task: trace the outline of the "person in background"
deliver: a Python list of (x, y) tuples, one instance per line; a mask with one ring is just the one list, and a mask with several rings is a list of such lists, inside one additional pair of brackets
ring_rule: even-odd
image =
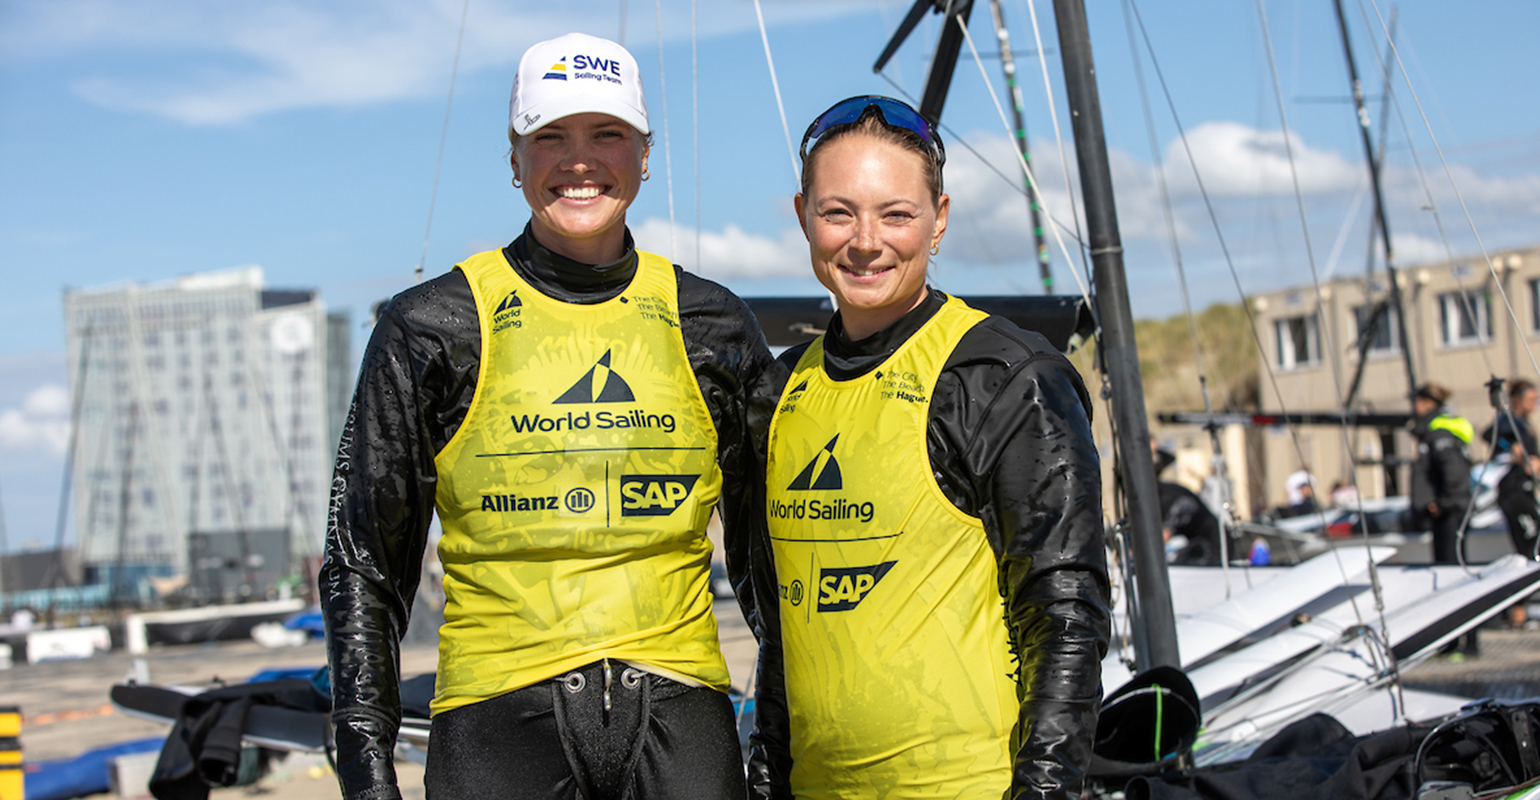
[(1428, 383), (1417, 389), (1413, 399), (1415, 417), (1412, 423), (1412, 432), (1418, 441), (1418, 452), (1411, 471), (1409, 498), (1411, 512), (1420, 525), (1430, 525), (1432, 533), (1432, 559), (1434, 564), (1453, 564), (1462, 561), (1458, 546), (1459, 530), (1471, 501), (1469, 446), (1474, 437), (1474, 428), (1468, 420), (1453, 413), (1446, 405), (1451, 393), (1447, 388), (1435, 383)]
[(1170, 563), (1178, 565), (1218, 565), (1221, 560), (1220, 538), (1221, 534), (1219, 522), (1198, 495), (1177, 483), (1162, 481), (1157, 484), (1162, 514), (1163, 537), (1168, 543), (1178, 535), (1186, 541), (1179, 551), (1170, 555)]
[(1097, 449), (1090, 429), (1090, 399), (1075, 367), (1042, 336), (971, 308), (927, 284), (927, 268), (946, 231), (950, 199), (941, 191), (944, 150), (934, 127), (904, 102), (867, 95), (839, 102), (815, 120), (804, 135), (802, 189), (793, 199), (816, 276), (839, 300), (825, 335), (783, 354), (756, 394), (752, 417), (755, 442), (766, 462), (770, 535), (751, 552), (761, 659), (749, 781), (754, 796), (782, 798), (1031, 798), (1062, 800), (1080, 796), (1100, 708), (1100, 664), (1109, 640), (1109, 601)]
[[(1481, 435), (1491, 447), (1495, 458), (1508, 464), (1507, 470), (1497, 485), (1498, 505), (1503, 514), (1515, 552), (1532, 560), (1540, 556), (1536, 548), (1540, 543), (1540, 505), (1536, 498), (1536, 475), (1540, 473), (1540, 448), (1528, 419), (1540, 401), (1540, 392), (1530, 380), (1519, 378), (1508, 383), (1508, 406)], [(1523, 626), (1528, 620), (1525, 600), (1509, 608), (1509, 621), (1516, 627)]]
[[(1216, 565), (1221, 562), (1222, 554), (1220, 544), (1221, 530), (1219, 521), (1199, 496), (1181, 484), (1160, 479), (1157, 486), (1162, 518), (1163, 539), (1170, 548), (1172, 540), (1179, 537), (1180, 549), (1167, 553), (1170, 563), (1178, 565)], [(1152, 440), (1156, 478), (1177, 459), (1168, 447), (1158, 445)]]
[(1359, 502), (1359, 494), (1357, 488), (1344, 479), (1337, 479), (1332, 486), (1329, 498), (1332, 506), (1336, 508), (1349, 508), (1356, 507)]
[[(1463, 542), (1459, 534), (1471, 501), (1469, 445), (1474, 438), (1474, 429), (1469, 420), (1454, 414), (1446, 405), (1451, 394), (1450, 390), (1436, 383), (1426, 383), (1414, 393), (1412, 431), (1418, 442), (1418, 453), (1412, 467), (1409, 494), (1410, 511), (1419, 528), (1424, 525), (1431, 527), (1432, 561), (1436, 564), (1456, 564), (1464, 561)], [(1479, 653), (1478, 629), (1473, 628), (1464, 635), (1450, 642), (1443, 651), (1453, 659)]]
[(1481, 436), (1491, 446), (1495, 456), (1510, 466), (1498, 485), (1498, 503), (1503, 512), (1516, 553), (1529, 558), (1536, 558), (1537, 535), (1540, 531), (1540, 510), (1537, 506), (1535, 492), (1535, 476), (1540, 473), (1540, 447), (1529, 421), (1540, 399), (1540, 391), (1527, 379), (1516, 379), (1508, 385), (1509, 409), (1498, 416)]
[(1288, 475), (1285, 482), (1286, 504), (1283, 510), (1283, 516), (1290, 517), (1299, 516), (1317, 511), (1319, 507), (1315, 495), (1315, 479), (1307, 469), (1302, 468)]
[(392, 800), (401, 797), (392, 759), (400, 718), (399, 643), (411, 612), (431, 517), (438, 514), (445, 598), (426, 777), (427, 796), (440, 800), (551, 798), (729, 798), (745, 792), (742, 759), (709, 587), (711, 544), (704, 531), (714, 508), (722, 515), (727, 550), (763, 523), (763, 485), (745, 429), (747, 390), (772, 359), (746, 304), (725, 289), (636, 248), (625, 215), (647, 176), (650, 130), (636, 61), (621, 45), (597, 37), (571, 34), (530, 46), (514, 80), (508, 126), (514, 186), (530, 206), (531, 220), (508, 246), (471, 256), (449, 272), (396, 295), (380, 314), (367, 348), (337, 458), (325, 556), (320, 577), (328, 640), (338, 774), (344, 800)]

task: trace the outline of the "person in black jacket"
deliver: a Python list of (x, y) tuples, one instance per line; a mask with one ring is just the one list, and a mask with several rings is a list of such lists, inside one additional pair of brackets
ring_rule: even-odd
[(400, 723), (399, 642), (408, 621), (432, 515), (439, 516), (446, 599), (426, 779), (430, 798), (721, 798), (743, 794), (743, 767), (709, 588), (708, 517), (719, 512), (729, 544), (763, 527), (762, 488), (746, 429), (747, 390), (771, 361), (763, 337), (745, 304), (725, 289), (635, 248), (624, 217), (647, 174), (649, 131), (635, 60), (615, 42), (572, 34), (532, 46), (521, 60), (510, 109), (513, 180), (532, 209), (532, 220), (508, 246), (468, 258), (450, 272), (397, 295), (383, 308), (370, 340), (337, 457), (326, 551), (320, 578), (328, 637), (338, 774), (345, 800), (400, 798), (391, 754)]
[[(1504, 515), (1515, 552), (1532, 559), (1537, 558), (1537, 540), (1540, 536), (1540, 510), (1535, 493), (1535, 475), (1540, 473), (1540, 447), (1528, 419), (1540, 401), (1540, 391), (1527, 379), (1516, 379), (1508, 385), (1509, 405), (1481, 435), (1492, 448), (1494, 456), (1508, 464), (1508, 468), (1498, 485), (1498, 504)], [(1523, 603), (1513, 607), (1522, 613)], [(1522, 623), (1518, 613), (1513, 617)]]
[(785, 352), (756, 391), (750, 425), (765, 468), (769, 535), (752, 543), (751, 573), (734, 579), (753, 594), (753, 625), (760, 642), (756, 729), (751, 737), (750, 794), (759, 797), (919, 796), (1071, 798), (1082, 786), (1101, 699), (1100, 666), (1109, 638), (1109, 600), (1097, 450), (1090, 430), (1090, 400), (1077, 371), (1043, 337), (972, 309), (926, 284), (927, 254), (937, 253), (950, 204), (941, 190), (942, 143), (933, 128), (911, 108), (891, 98), (859, 97), (838, 103), (810, 126), (803, 142), (803, 185), (794, 205), (809, 243), (814, 272), (840, 303), (823, 337)]
[(1469, 421), (1450, 412), (1445, 405), (1451, 393), (1447, 388), (1435, 383), (1428, 383), (1419, 388), (1414, 396), (1413, 434), (1418, 438), (1418, 453), (1412, 468), (1409, 494), (1410, 512), (1423, 524), (1432, 526), (1432, 563), (1442, 564), (1460, 563), (1458, 535), (1471, 501), (1470, 462), (1467, 449), (1474, 436), (1474, 429)]

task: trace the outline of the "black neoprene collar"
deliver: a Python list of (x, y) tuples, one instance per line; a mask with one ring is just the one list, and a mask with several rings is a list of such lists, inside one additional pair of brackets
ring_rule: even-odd
[(583, 264), (556, 253), (539, 244), (532, 235), (531, 226), (527, 223), (523, 233), (503, 249), (506, 258), (521, 278), (546, 295), (565, 302), (584, 304), (600, 303), (618, 296), (629, 284), (637, 269), (638, 259), (630, 229), (625, 230), (624, 253), (619, 260), (605, 264), (593, 265)]
[(839, 381), (851, 380), (871, 371), (883, 363), (941, 309), (948, 295), (932, 287), (922, 302), (890, 325), (858, 341), (851, 341), (845, 331), (841, 315), (837, 312), (831, 319), (825, 340), (825, 369), (830, 377)]

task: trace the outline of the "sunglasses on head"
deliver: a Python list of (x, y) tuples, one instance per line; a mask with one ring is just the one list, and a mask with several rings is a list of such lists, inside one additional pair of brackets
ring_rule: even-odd
[(806, 161), (810, 144), (834, 127), (856, 122), (871, 108), (877, 109), (885, 123), (890, 126), (904, 129), (914, 133), (933, 151), (939, 167), (945, 163), (945, 151), (941, 139), (932, 124), (909, 105), (901, 101), (883, 96), (868, 95), (849, 98), (833, 105), (811, 123), (804, 134), (800, 150), (801, 161)]

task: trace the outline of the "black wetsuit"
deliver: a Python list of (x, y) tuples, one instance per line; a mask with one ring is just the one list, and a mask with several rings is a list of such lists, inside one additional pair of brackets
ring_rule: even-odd
[(1182, 485), (1170, 482), (1159, 482), (1158, 489), (1164, 529), (1170, 531), (1173, 536), (1180, 535), (1187, 539), (1187, 544), (1172, 559), (1171, 563), (1182, 565), (1218, 565), (1221, 559), (1220, 536), (1220, 526), (1217, 519), (1198, 496)]
[[(926, 439), (931, 465), (941, 490), (958, 509), (981, 518), (999, 565), (999, 590), (1013, 647), (1020, 658), (1020, 709), (1014, 734), (1011, 797), (1069, 798), (1077, 796), (1087, 767), (1101, 699), (1100, 664), (1109, 640), (1109, 588), (1105, 558), (1098, 455), (1090, 429), (1090, 400), (1076, 370), (1048, 341), (995, 316), (968, 330), (950, 356), (933, 391)], [(740, 599), (753, 589), (752, 622), (761, 641), (755, 729), (749, 771), (751, 796), (788, 798), (791, 763), (776, 576), (768, 540), (753, 542), (752, 574), (733, 572)], [(834, 380), (848, 380), (876, 369), (943, 306), (946, 296), (933, 290), (921, 305), (887, 328), (858, 342), (849, 341), (836, 314), (825, 340), (825, 369)], [(783, 354), (755, 392), (750, 421), (762, 460), (769, 425), (790, 373), (806, 347), (795, 347)], [(1052, 452), (1043, 446), (1045, 431), (1052, 431), (1056, 444)]]
[[(436, 457), (464, 420), (477, 387), (481, 343), (476, 303), (464, 274), (453, 271), (397, 295), (382, 311), (369, 343), (336, 465), (326, 553), (320, 578), (331, 665), (339, 777), (346, 800), (398, 798), (392, 751), (399, 724), (399, 643), (409, 617), (435, 503)], [(594, 691), (568, 691), (573, 682), (549, 681), (435, 717), (429, 772), (430, 792), (441, 797), (532, 797), (588, 794), (601, 784), (628, 785), (639, 796), (679, 797), (679, 786), (710, 794), (715, 786), (741, 786), (742, 771), (727, 697), (714, 689), (686, 686), (651, 675), (625, 677), (623, 664), (612, 664), (611, 710), (595, 712)], [(676, 268), (680, 333), (690, 365), (716, 429), (723, 490), (718, 509), (729, 542), (763, 529), (761, 481), (746, 434), (747, 390), (771, 361), (755, 319), (741, 300), (722, 287)], [(635, 274), (637, 259), (629, 232), (622, 260), (597, 267), (572, 262), (537, 245), (527, 230), (503, 251), (519, 276), (548, 296), (569, 303), (599, 303), (619, 295)], [(592, 721), (616, 722), (628, 713), (636, 736), (593, 750), (590, 732), (563, 730)], [(686, 728), (712, 735), (707, 746), (677, 733)]]
[[(1537, 558), (1537, 541), (1540, 537), (1540, 505), (1536, 498), (1536, 482), (1526, 459), (1540, 455), (1540, 444), (1527, 420), (1510, 414), (1503, 414), (1481, 434), (1492, 447), (1495, 454), (1510, 454), (1508, 471), (1498, 483), (1498, 505), (1502, 511), (1516, 552), (1528, 558)], [(1516, 444), (1521, 446), (1526, 457), (1520, 457), (1514, 448)]]
[[(1411, 513), (1425, 524), (1430, 525), (1432, 533), (1432, 559), (1435, 564), (1460, 563), (1459, 530), (1471, 501), (1470, 462), (1466, 450), (1471, 438), (1469, 421), (1435, 411), (1414, 420), (1413, 433), (1418, 439), (1418, 455), (1412, 466), (1409, 495)], [(1430, 505), (1437, 505), (1437, 514), (1429, 510)]]

